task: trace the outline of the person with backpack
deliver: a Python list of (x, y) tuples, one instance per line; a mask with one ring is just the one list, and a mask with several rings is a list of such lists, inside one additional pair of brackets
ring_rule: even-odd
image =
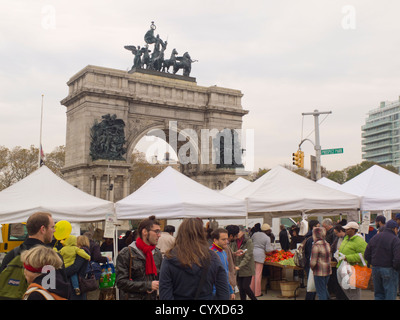
[(20, 259), (21, 253), (32, 248), (37, 245), (43, 245), (51, 243), (55, 229), (54, 228), (55, 224), (51, 214), (44, 212), (36, 212), (28, 218), (26, 225), (28, 237), (20, 246), (15, 248), (9, 252), (7, 254), (4, 258), (0, 270), (0, 300), (9, 299), (20, 300), (25, 292), (28, 285), (21, 271), (23, 265)]
[[(29, 285), (22, 299), (25, 300), (69, 300), (71, 292), (70, 287), (63, 277), (61, 273), (56, 271), (63, 268), (63, 262), (59, 255), (52, 249), (41, 245), (39, 245), (29, 250), (25, 250), (21, 255), (21, 260), (24, 267), (24, 274)], [(48, 273), (47, 270), (51, 270)]]

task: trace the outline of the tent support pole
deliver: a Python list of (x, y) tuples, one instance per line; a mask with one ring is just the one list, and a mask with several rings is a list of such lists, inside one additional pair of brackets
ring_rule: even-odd
[(246, 198), (246, 214), (245, 223), (245, 227), (248, 228), (248, 202)]
[[(116, 261), (118, 253), (118, 225), (116, 224), (114, 224), (114, 233), (113, 250), (113, 258), (114, 268), (116, 265)], [(115, 283), (116, 295), (116, 300), (119, 300), (119, 291)]]

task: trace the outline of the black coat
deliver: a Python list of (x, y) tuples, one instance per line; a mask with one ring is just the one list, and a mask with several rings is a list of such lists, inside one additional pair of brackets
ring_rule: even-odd
[(91, 256), (91, 261), (93, 261), (99, 263), (107, 263), (108, 260), (107, 257), (101, 255), (100, 245), (95, 242), (94, 240), (90, 239), (90, 251), (89, 255)]
[[(70, 266), (64, 269), (66, 275), (68, 279), (68, 283), (71, 283), (70, 279), (72, 275), (77, 274), (78, 274), (78, 276), (84, 277), (85, 276), (89, 261), (78, 255), (77, 254), (74, 263)], [(69, 299), (74, 300), (86, 300), (86, 294), (76, 295), (75, 291), (72, 291), (71, 298)]]
[[(46, 289), (46, 290), (59, 296), (63, 298), (70, 299), (71, 295), (71, 287), (70, 283), (65, 281), (65, 279), (59, 269), (55, 272), (56, 276), (54, 289), (50, 287)], [(45, 298), (41, 293), (37, 292), (32, 292), (29, 296), (27, 300), (46, 300)], [(42, 286), (43, 286), (42, 280), (46, 281), (48, 279), (43, 279), (46, 277), (46, 273), (35, 278), (34, 283), (36, 283)]]
[(284, 229), (280, 231), (279, 236), (279, 241), (282, 249), (286, 251), (288, 251), (290, 246), (289, 241), (288, 234), (286, 229)]
[(305, 236), (303, 237), (308, 240), (306, 240), (304, 248), (304, 253), (306, 261), (304, 269), (307, 271), (307, 275), (310, 267), (310, 261), (313, 243), (312, 230), (309, 230)]
[[(159, 292), (160, 290), (160, 300), (194, 300), (201, 277), (203, 268), (195, 264), (191, 268), (182, 266), (176, 257), (168, 258), (165, 257), (161, 267)], [(206, 279), (198, 297), (199, 300), (229, 300), (230, 295), (227, 275), (220, 258), (215, 252), (210, 251), (211, 261), (206, 277)], [(215, 286), (216, 290), (215, 298), (213, 296), (213, 286)]]
[[(147, 293), (151, 291), (151, 285), (152, 281), (157, 280), (157, 277), (153, 275), (145, 275), (145, 269), (146, 259), (142, 251), (136, 247), (136, 242), (133, 242), (130, 246), (123, 248), (118, 254), (116, 262), (116, 286), (122, 291), (123, 295), (122, 299), (135, 300), (155, 300), (157, 297), (157, 292)], [(154, 248), (153, 256), (157, 270), (157, 274), (159, 274), (162, 260), (162, 256), (161, 252), (158, 248)], [(132, 259), (130, 258), (132, 253)], [(130, 270), (130, 265), (131, 267), (131, 273)]]
[[(32, 248), (37, 245), (44, 245), (44, 243), (42, 241), (35, 238), (28, 238), (20, 245), (21, 251), (19, 252), (22, 252), (26, 250), (30, 250)], [(9, 263), (9, 262), (15, 258), (16, 254), (15, 254), (17, 247), (7, 253), (7, 254), (4, 258), (2, 264), (0, 268), (0, 272), (4, 270)]]
[(385, 228), (382, 232), (380, 232), (376, 235), (370, 239), (365, 251), (364, 256), (370, 265), (378, 267), (385, 267), (389, 268), (391, 267), (397, 270), (400, 270), (400, 240), (395, 234), (393, 230)]

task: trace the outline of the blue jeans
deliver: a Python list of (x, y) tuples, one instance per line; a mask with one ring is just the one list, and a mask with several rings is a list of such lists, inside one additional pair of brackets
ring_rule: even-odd
[(314, 276), (314, 279), (316, 291), (318, 298), (318, 300), (329, 300), (329, 293), (327, 287), (330, 276), (329, 275), (327, 276)]
[(72, 289), (76, 289), (78, 288), (79, 290), (79, 283), (78, 274), (77, 273), (73, 274), (70, 278), (72, 287), (74, 288)]
[(397, 289), (399, 278), (399, 274), (394, 268), (380, 267), (372, 266), (372, 273), (374, 288), (374, 292), (375, 300), (396, 300), (397, 293)]

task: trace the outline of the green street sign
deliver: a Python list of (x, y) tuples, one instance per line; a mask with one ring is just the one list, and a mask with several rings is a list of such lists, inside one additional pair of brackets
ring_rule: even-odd
[(343, 153), (343, 148), (337, 148), (335, 149), (329, 149), (321, 150), (321, 155), (339, 154)]

